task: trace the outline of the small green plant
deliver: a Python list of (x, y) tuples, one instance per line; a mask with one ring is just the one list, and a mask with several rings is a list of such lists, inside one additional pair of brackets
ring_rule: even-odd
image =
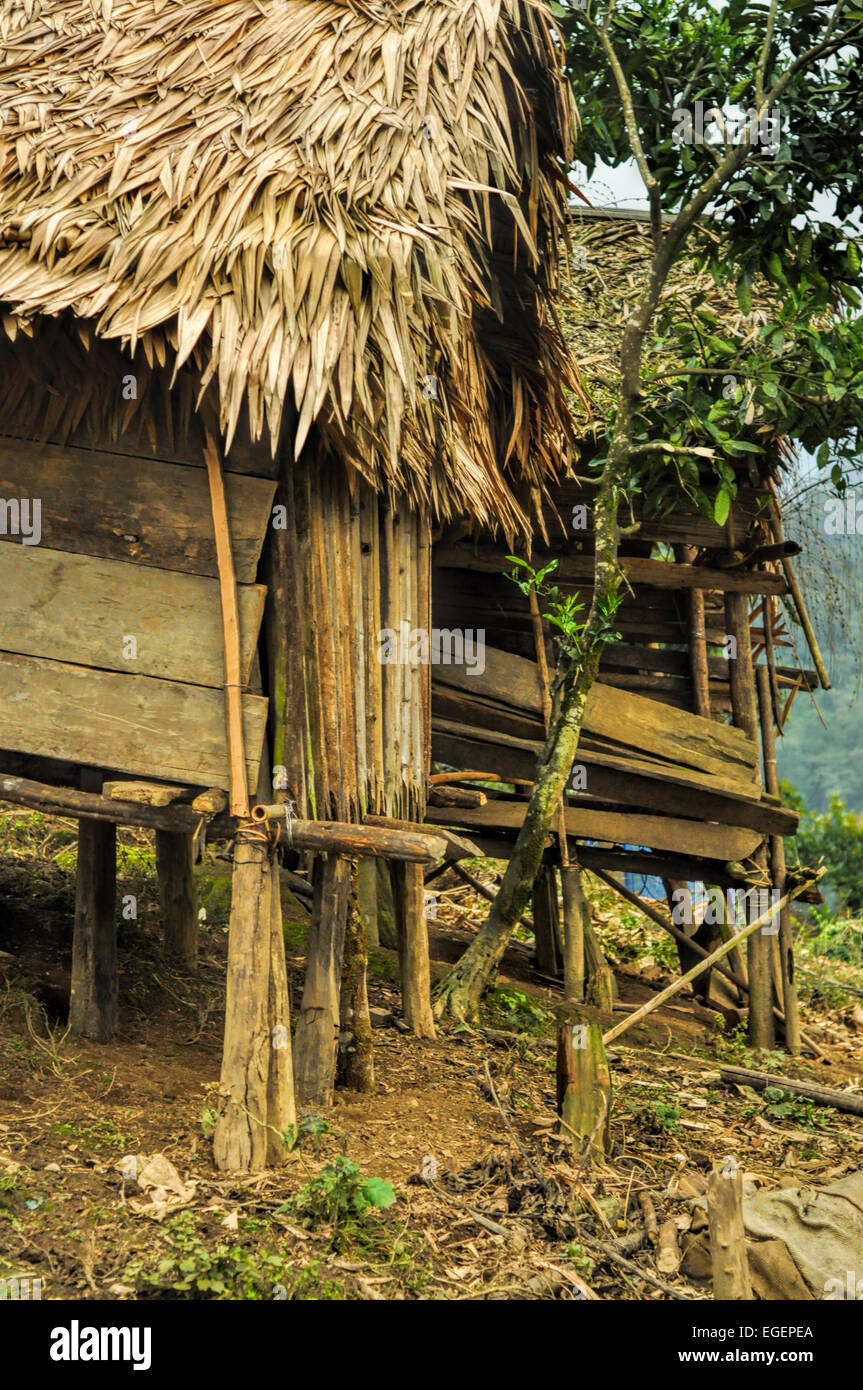
[[(563, 655), (570, 661), (581, 662), (590, 654), (585, 643), (586, 620), (578, 617), (586, 608), (577, 591), (563, 595), (557, 586), (546, 583), (546, 577), (557, 569), (558, 561), (554, 559), (537, 571), (529, 562), (508, 554), (507, 559), (518, 568), (506, 576), (528, 597), (532, 588), (547, 610), (541, 614), (558, 630), (557, 639)], [(598, 602), (602, 621), (593, 635), (592, 647), (600, 647), (621, 640), (622, 634), (614, 629), (615, 616), (623, 600), (623, 592), (612, 592)]]
[(488, 1010), (499, 1021), (517, 1030), (541, 1033), (547, 1027), (552, 1015), (519, 989), (497, 989), (488, 995), (486, 1002)]
[(659, 1134), (679, 1134), (680, 1128), (681, 1109), (675, 1104), (669, 1090), (663, 1089), (658, 1095), (626, 1096), (626, 1103), (630, 1112), (648, 1132)]
[(341, 1154), (300, 1189), (293, 1199), (280, 1210), (293, 1209), (304, 1226), (310, 1230), (331, 1224), (336, 1239), (341, 1240), (367, 1218), (371, 1211), (388, 1209), (396, 1200), (394, 1189), (388, 1181), (377, 1177), (364, 1179), (356, 1162)]
[(786, 1120), (798, 1127), (812, 1130), (824, 1127), (829, 1119), (829, 1111), (824, 1107), (817, 1107), (813, 1101), (775, 1086), (767, 1086), (764, 1090), (762, 1103), (747, 1106), (743, 1115), (762, 1114), (771, 1119)]
[(586, 1251), (578, 1244), (568, 1244), (566, 1251), (567, 1257), (578, 1271), (586, 1280), (590, 1280), (594, 1269), (594, 1261)]

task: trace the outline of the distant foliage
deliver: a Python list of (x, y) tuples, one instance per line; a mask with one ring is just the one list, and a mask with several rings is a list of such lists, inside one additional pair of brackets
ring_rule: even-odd
[(837, 910), (855, 914), (863, 912), (863, 818), (848, 808), (837, 792), (830, 796), (827, 813), (807, 810), (799, 795), (789, 783), (782, 783), (783, 800), (802, 814), (796, 841), (792, 841), (798, 861), (811, 866), (823, 862), (827, 869), (826, 886)]

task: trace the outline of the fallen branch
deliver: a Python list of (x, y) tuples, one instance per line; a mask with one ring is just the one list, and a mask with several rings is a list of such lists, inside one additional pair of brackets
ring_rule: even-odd
[(721, 1080), (727, 1084), (743, 1084), (760, 1091), (772, 1086), (812, 1100), (819, 1104), (847, 1113), (863, 1116), (863, 1096), (824, 1087), (814, 1083), (731, 1066), (722, 1065), (720, 1069)]

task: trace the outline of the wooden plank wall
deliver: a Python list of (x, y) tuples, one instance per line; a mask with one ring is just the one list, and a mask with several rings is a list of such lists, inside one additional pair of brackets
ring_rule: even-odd
[[(221, 615), (209, 494), (203, 459), (186, 440), (188, 459), (180, 463), (123, 450), (124, 436), (97, 450), (67, 443), (46, 443), (0, 435), (0, 497), (40, 501), (40, 544), (22, 544), (21, 536), (6, 531), (0, 538), (0, 749), (123, 773), (227, 789), (229, 779), (224, 713)], [(243, 474), (225, 471), (229, 516), (240, 587), (241, 638), (245, 678), (251, 687), (266, 590), (255, 582), (275, 490), (274, 480), (249, 473), (255, 459), (242, 457)], [(243, 697), (249, 785), (257, 785), (268, 701), (249, 693)], [(258, 449), (261, 473), (272, 470), (266, 450)]]

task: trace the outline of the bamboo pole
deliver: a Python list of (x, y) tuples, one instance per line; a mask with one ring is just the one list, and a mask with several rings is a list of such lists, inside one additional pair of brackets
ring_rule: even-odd
[[(789, 558), (783, 555), (781, 562), (786, 582), (791, 595), (812, 656), (820, 684), (824, 690), (831, 689), (831, 684), (801, 591)], [(781, 515), (774, 487), (771, 481), (771, 508), (769, 522), (774, 539), (778, 542), (782, 541), (781, 522)]]
[(242, 710), (242, 665), (237, 592), (220, 450), (214, 436), (207, 430), (205, 452), (215, 538), (224, 639), (226, 718), (230, 774), (230, 809), (232, 814), (242, 818), (248, 815), (249, 807)]
[[(692, 589), (688, 596), (689, 657), (693, 709), (700, 717), (711, 718), (705, 615), (704, 590)], [(697, 548), (693, 546), (680, 546), (679, 560), (690, 565), (697, 555)]]
[(699, 962), (677, 980), (672, 983), (604, 1035), (603, 1041), (606, 1046), (677, 993), (705, 970), (724, 958), (734, 947), (750, 937), (780, 911), (783, 905), (803, 891), (803, 884), (784, 895), (776, 906), (769, 909), (728, 941), (723, 943), (703, 961)]

